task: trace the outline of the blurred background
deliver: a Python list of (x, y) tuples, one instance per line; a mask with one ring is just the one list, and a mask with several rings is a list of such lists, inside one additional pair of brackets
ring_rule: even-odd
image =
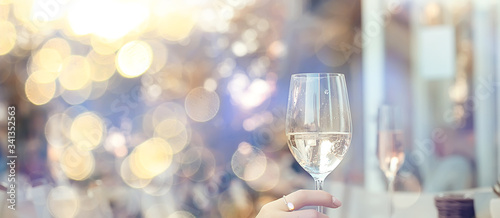
[[(352, 144), (342, 163), (326, 180), (325, 184), (341, 184), (360, 187), (371, 192), (384, 192), (387, 186), (376, 156), (377, 110), (382, 103), (399, 104), (404, 110), (406, 160), (396, 179), (396, 190), (402, 192), (431, 193), (491, 187), (499, 176), (500, 78), (500, 2), (493, 0), (429, 0), (419, 1), (397, 0), (311, 0), (307, 1), (263, 0), (0, 0), (0, 127), (1, 163), (7, 162), (7, 106), (16, 106), (17, 198), (15, 213), (2, 205), (0, 212), (8, 217), (254, 217), (264, 204), (298, 189), (313, 189), (313, 180), (294, 160), (287, 147), (284, 126), (290, 74), (301, 72), (338, 72), (346, 75), (354, 128)], [(0, 163), (1, 181), (7, 186), (8, 166)]]

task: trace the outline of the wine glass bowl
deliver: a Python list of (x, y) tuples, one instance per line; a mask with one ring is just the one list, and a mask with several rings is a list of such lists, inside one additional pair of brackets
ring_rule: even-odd
[(393, 211), (392, 198), (394, 191), (394, 183), (396, 175), (403, 163), (405, 158), (404, 147), (404, 139), (401, 110), (397, 107), (389, 105), (384, 105), (379, 108), (378, 117), (377, 153), (380, 167), (388, 182), (388, 189), (390, 197), (389, 212), (392, 217)]
[(403, 163), (405, 158), (404, 149), (404, 139), (403, 128), (401, 120), (401, 112), (399, 108), (388, 105), (384, 105), (379, 108), (378, 125), (377, 155), (379, 160), (380, 168), (384, 173), (388, 180), (393, 180), (397, 172)]
[[(292, 154), (296, 160), (302, 167), (306, 171), (315, 179), (317, 191), (322, 189), (324, 179), (339, 165), (348, 149), (350, 145), (352, 128), (350, 110), (344, 74), (330, 73), (303, 73), (291, 75), (290, 87), (287, 110), (286, 127), (286, 133), (288, 140), (288, 144)], [(318, 211), (322, 212), (322, 207), (318, 207)]]
[(292, 133), (288, 134), (288, 144), (292, 154), (298, 163), (315, 179), (324, 179), (339, 165), (348, 149), (351, 135), (349, 133), (329, 132), (324, 133)]

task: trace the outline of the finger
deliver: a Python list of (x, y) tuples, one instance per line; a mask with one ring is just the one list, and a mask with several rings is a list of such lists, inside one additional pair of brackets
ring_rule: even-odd
[[(332, 208), (336, 208), (341, 206), (341, 202), (330, 194), (324, 191), (318, 190), (299, 190), (286, 196), (286, 200), (294, 205), (296, 211), (297, 210), (305, 206), (324, 206)], [(282, 211), (289, 211), (289, 210), (283, 198), (278, 199), (267, 204), (269, 207), (278, 209)]]
[(307, 209), (309, 210), (302, 210), (290, 212), (286, 213), (285, 218), (328, 218), (328, 216), (317, 211), (312, 209)]
[(299, 209), (305, 206), (323, 206), (332, 208), (336, 208), (341, 206), (341, 202), (337, 199), (327, 192), (320, 190), (298, 190), (286, 196), (286, 199), (294, 204), (295, 209)]

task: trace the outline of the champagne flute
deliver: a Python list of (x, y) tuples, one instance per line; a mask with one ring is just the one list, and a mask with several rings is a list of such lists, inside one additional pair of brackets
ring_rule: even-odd
[(390, 197), (390, 204), (389, 208), (391, 217), (393, 213), (393, 206), (392, 202), (394, 191), (394, 182), (397, 172), (403, 163), (405, 157), (403, 140), (404, 140), (402, 123), (401, 120), (401, 111), (397, 108), (388, 105), (384, 105), (379, 108), (378, 125), (378, 131), (377, 154), (379, 161), (380, 167), (388, 181), (388, 189)]
[[(292, 154), (296, 160), (302, 167), (306, 171), (312, 176), (315, 181), (315, 186), (316, 190), (322, 190), (324, 180), (339, 164), (342, 160), (350, 145), (352, 128), (350, 110), (344, 74), (330, 73), (302, 73), (292, 75), (291, 77), (286, 120), (286, 133), (288, 140), (288, 145)], [(323, 207), (319, 206), (317, 210), (323, 214)]]

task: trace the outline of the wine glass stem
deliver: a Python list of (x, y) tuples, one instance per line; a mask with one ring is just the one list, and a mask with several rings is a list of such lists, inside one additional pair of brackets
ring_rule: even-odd
[(389, 199), (389, 209), (390, 217), (392, 217), (394, 213), (393, 201), (394, 191), (394, 178), (389, 177), (388, 179), (388, 183)]
[[(315, 179), (315, 189), (318, 190), (323, 190), (323, 184), (324, 180), (322, 179)], [(318, 206), (317, 211), (321, 213), (323, 213), (324, 209), (324, 207), (322, 206)]]

